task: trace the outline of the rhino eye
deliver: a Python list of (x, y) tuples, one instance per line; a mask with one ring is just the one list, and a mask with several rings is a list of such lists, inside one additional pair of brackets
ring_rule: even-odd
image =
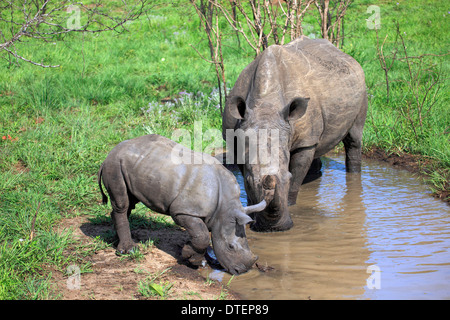
[(234, 250), (235, 249), (234, 245), (230, 243), (229, 245), (228, 243), (228, 247), (230, 250)]

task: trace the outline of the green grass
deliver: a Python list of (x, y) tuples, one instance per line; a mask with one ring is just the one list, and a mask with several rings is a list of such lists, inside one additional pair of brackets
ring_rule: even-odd
[[(108, 216), (109, 208), (99, 205), (100, 197), (96, 181), (97, 170), (109, 151), (120, 141), (152, 132), (170, 137), (175, 129), (193, 130), (194, 120), (202, 120), (202, 131), (212, 128), (221, 129), (220, 113), (216, 107), (217, 97), (211, 94), (217, 85), (214, 68), (199, 57), (190, 45), (194, 46), (207, 58), (209, 51), (196, 15), (187, 3), (178, 0), (178, 4), (153, 9), (151, 13), (128, 25), (129, 33), (71, 34), (49, 43), (30, 41), (20, 47), (25, 57), (51, 64), (62, 64), (60, 68), (44, 69), (21, 62), (17, 65), (2, 60), (0, 66), (0, 139), (0, 167), (0, 299), (44, 299), (58, 297), (51, 284), (51, 270), (62, 271), (74, 262), (83, 265), (83, 256), (90, 253), (89, 248), (67, 249), (78, 246), (69, 233), (57, 234), (55, 228), (61, 219), (77, 215)], [(347, 35), (344, 50), (360, 62), (365, 72), (371, 102), (364, 137), (365, 149), (378, 147), (390, 152), (419, 154), (433, 160), (431, 171), (434, 189), (448, 188), (450, 153), (448, 145), (450, 119), (448, 81), (448, 57), (429, 57), (441, 74), (442, 88), (437, 95), (438, 99), (420, 130), (420, 135), (416, 136), (411, 126), (401, 113), (408, 95), (407, 88), (401, 80), (406, 80), (408, 75), (404, 64), (398, 63), (391, 71), (391, 100), (387, 105), (384, 76), (376, 57), (375, 32), (366, 28), (368, 1), (357, 1), (349, 10), (345, 26)], [(380, 2), (382, 25), (380, 36), (388, 34), (391, 47), (395, 33), (394, 19), (399, 21), (410, 55), (429, 53), (440, 54), (448, 51), (449, 16), (445, 1), (400, 1)], [(241, 71), (253, 58), (253, 52), (247, 48), (238, 48), (234, 32), (225, 33), (224, 53), (228, 87), (232, 85)], [(319, 28), (311, 16), (307, 32), (318, 33)], [(33, 240), (29, 240), (34, 216), (40, 203)], [(171, 99), (173, 104), (164, 103)]]
[(168, 296), (173, 285), (173, 284), (167, 281), (163, 281), (159, 279), (167, 272), (171, 269), (169, 268), (154, 275), (149, 276), (144, 280), (139, 282), (138, 287), (138, 292), (144, 297), (156, 297), (160, 299), (166, 299)]
[[(355, 23), (344, 51), (352, 55), (362, 66), (365, 72), (369, 96), (369, 109), (363, 138), (365, 150), (380, 148), (387, 152), (401, 155), (407, 153), (423, 156), (422, 171), (428, 174), (431, 188), (434, 192), (448, 191), (450, 175), (450, 150), (449, 146), (450, 122), (450, 93), (448, 89), (450, 72), (449, 55), (439, 56), (450, 52), (447, 39), (450, 29), (448, 21), (450, 15), (448, 9), (441, 1), (393, 1), (380, 3), (381, 25), (379, 32), (380, 45), (387, 35), (384, 51), (389, 65), (393, 52), (397, 49), (397, 57), (389, 74), (390, 91), (389, 102), (385, 100), (387, 94), (385, 76), (377, 57), (375, 30), (366, 29), (364, 22)], [(374, 3), (367, 1), (358, 1), (351, 10), (355, 22), (360, 17), (368, 17), (364, 13), (368, 5)], [(427, 54), (422, 60), (410, 59), (411, 75), (406, 60), (397, 59), (406, 56), (399, 36), (396, 44), (396, 22), (404, 40), (408, 56), (412, 57)], [(425, 101), (422, 112), (423, 122), (419, 121), (420, 106), (416, 102), (416, 98)], [(439, 82), (425, 95), (431, 79), (436, 79), (439, 75)]]

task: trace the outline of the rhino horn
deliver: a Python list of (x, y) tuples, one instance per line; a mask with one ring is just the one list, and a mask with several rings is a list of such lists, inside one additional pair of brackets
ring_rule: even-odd
[(249, 215), (250, 214), (254, 212), (259, 212), (265, 209), (267, 205), (266, 201), (264, 200), (263, 199), (260, 203), (253, 205), (245, 207), (244, 210), (245, 214)]
[(254, 221), (250, 216), (241, 211), (238, 211), (236, 214), (236, 220), (239, 225), (245, 226), (246, 224), (253, 223)]

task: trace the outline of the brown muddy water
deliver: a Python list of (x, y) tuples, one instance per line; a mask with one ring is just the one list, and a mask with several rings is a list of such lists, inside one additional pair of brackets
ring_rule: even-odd
[[(432, 197), (423, 183), (409, 172), (393, 168), (382, 162), (364, 159), (361, 174), (346, 174), (344, 156), (323, 157), (322, 177), (303, 185), (296, 205), (289, 208), (294, 224), (291, 230), (278, 233), (258, 233), (247, 230), (251, 250), (259, 256), (258, 265), (267, 269), (266, 273), (254, 268), (245, 274), (233, 277), (229, 287), (245, 299), (450, 299), (450, 206)], [(227, 283), (232, 276), (221, 271), (207, 267), (201, 271), (204, 276)], [(242, 203), (247, 204), (241, 174), (235, 171), (242, 190)]]

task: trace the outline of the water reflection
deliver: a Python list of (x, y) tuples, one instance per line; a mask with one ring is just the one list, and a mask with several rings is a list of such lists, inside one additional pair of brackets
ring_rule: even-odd
[[(419, 180), (407, 172), (394, 169), (376, 161), (363, 161), (362, 174), (346, 174), (343, 156), (323, 158), (323, 174), (321, 178), (303, 185), (296, 205), (289, 208), (295, 227), (283, 233), (256, 233), (248, 230), (249, 244), (253, 252), (259, 256), (258, 264), (272, 266), (275, 270), (264, 273), (255, 269), (232, 280), (231, 289), (240, 293), (243, 298), (256, 299), (450, 299), (450, 210), (447, 205), (431, 197)], [(367, 286), (367, 280), (371, 274), (367, 268), (374, 264), (380, 271), (379, 290)], [(227, 282), (230, 276), (223, 274), (223, 281)], [(243, 179), (235, 172), (241, 184)]]

